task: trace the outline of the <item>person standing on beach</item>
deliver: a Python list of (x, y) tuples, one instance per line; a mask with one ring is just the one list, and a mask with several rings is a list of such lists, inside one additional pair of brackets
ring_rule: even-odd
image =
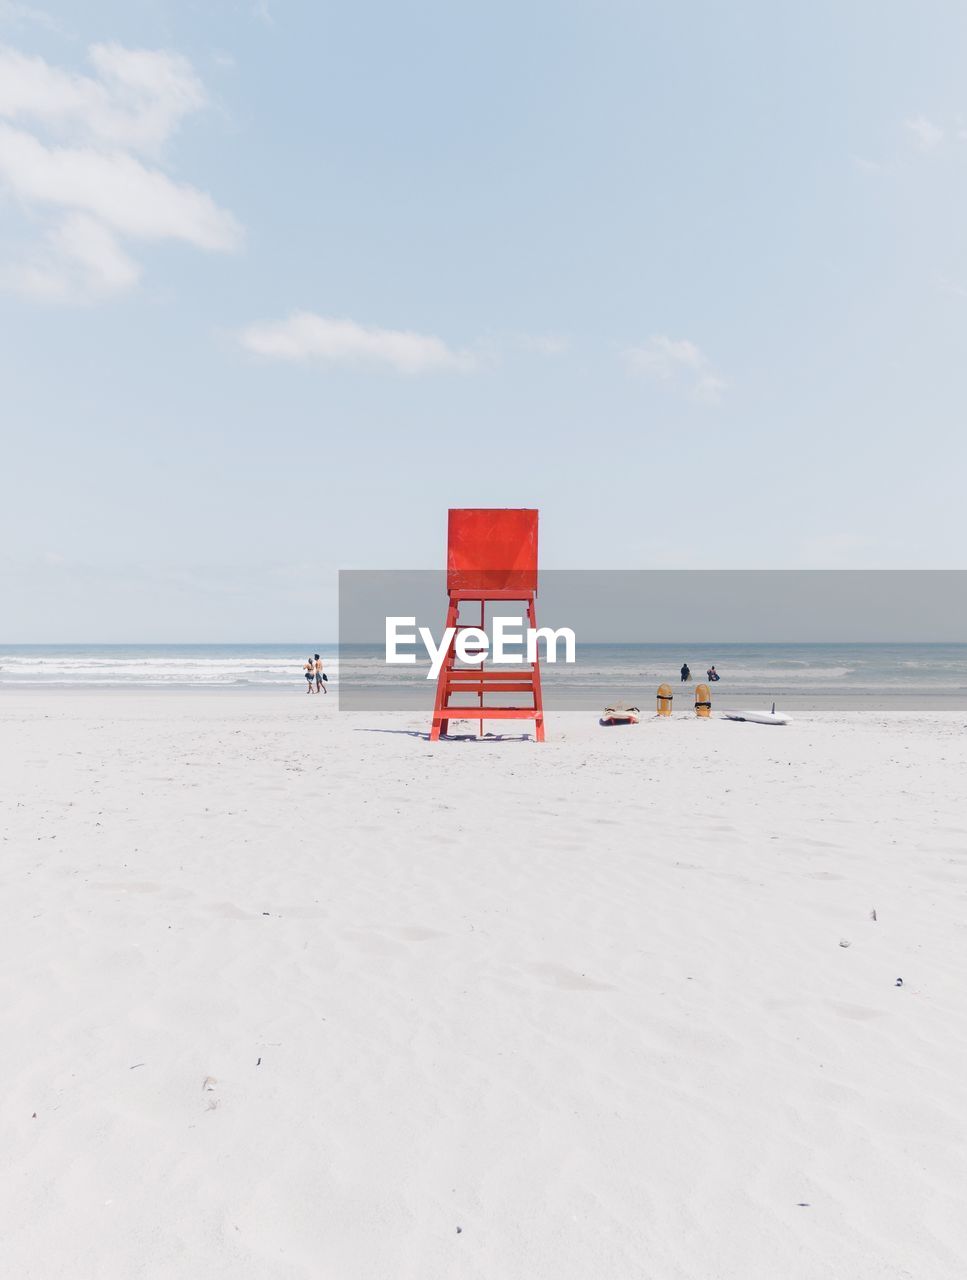
[(325, 677), (323, 673), (323, 665), (319, 653), (314, 654), (314, 670), (316, 693), (320, 692), (327, 693), (328, 691), (324, 683)]
[(313, 658), (309, 657), (304, 666), (304, 672), (307, 685), (307, 694), (314, 693), (315, 664)]
[(687, 663), (683, 663), (681, 670), (681, 682), (684, 683), (688, 681), (690, 677), (690, 670)]

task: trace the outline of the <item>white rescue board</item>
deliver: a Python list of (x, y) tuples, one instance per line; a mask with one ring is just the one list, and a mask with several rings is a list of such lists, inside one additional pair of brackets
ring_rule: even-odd
[(775, 703), (771, 712), (767, 711), (730, 709), (723, 709), (720, 713), (724, 718), (736, 721), (742, 721), (770, 725), (783, 725), (791, 723), (792, 717), (775, 711)]

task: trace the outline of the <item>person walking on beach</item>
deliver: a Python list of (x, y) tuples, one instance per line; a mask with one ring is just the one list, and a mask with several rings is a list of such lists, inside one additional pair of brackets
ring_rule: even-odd
[(309, 657), (304, 666), (304, 673), (307, 684), (307, 694), (311, 694), (315, 692), (314, 686), (315, 672), (315, 664), (313, 658)]
[(690, 677), (690, 670), (687, 663), (683, 663), (681, 670), (681, 682), (684, 683), (688, 681)]
[(316, 693), (320, 692), (327, 693), (328, 691), (324, 682), (326, 678), (323, 672), (323, 665), (319, 653), (314, 654), (314, 670)]

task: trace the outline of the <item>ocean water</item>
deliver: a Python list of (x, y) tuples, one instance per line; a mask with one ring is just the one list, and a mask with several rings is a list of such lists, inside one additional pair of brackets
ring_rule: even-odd
[[(687, 660), (694, 680), (704, 680), (707, 667), (714, 662), (722, 678), (712, 691), (718, 705), (775, 699), (788, 705), (836, 703), (860, 706), (923, 704), (967, 706), (967, 644), (726, 644), (690, 642), (672, 645), (579, 645), (576, 665), (542, 664), (546, 706), (599, 705), (617, 697), (650, 706), (657, 684), (667, 680), (687, 707), (687, 695), (680, 685), (679, 668)], [(430, 702), (432, 687), (425, 679), (426, 666), (386, 667), (381, 647), (289, 644), (165, 645), (0, 645), (0, 692), (35, 688), (78, 689), (205, 690), (215, 692), (304, 691), (303, 662), (316, 649), (322, 654), (332, 691), (343, 684), (349, 692), (366, 695), (370, 706)]]
[(200, 689), (280, 689), (303, 680), (301, 669), (309, 654), (317, 651), (316, 647), (287, 645), (181, 645), (175, 644), (113, 645), (0, 645), (0, 688), (141, 688), (181, 690)]

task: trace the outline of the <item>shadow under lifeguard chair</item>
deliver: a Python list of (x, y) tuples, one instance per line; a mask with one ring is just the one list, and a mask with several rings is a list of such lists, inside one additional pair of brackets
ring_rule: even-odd
[[(430, 738), (433, 742), (448, 732), (450, 720), (478, 719), (482, 738), (484, 720), (533, 719), (537, 742), (545, 741), (539, 658), (510, 666), (486, 667), (486, 649), (468, 650), (468, 657), (479, 655), (479, 666), (457, 666), (456, 639), (460, 632), (475, 627), (485, 632), (487, 605), (501, 602), (523, 605), (527, 627), (537, 630), (535, 603), (538, 581), (538, 511), (533, 509), (449, 509), (448, 522), (447, 589), (449, 599), (445, 627), (454, 629), (438, 678)], [(490, 694), (509, 694), (528, 700), (530, 705), (489, 704), (486, 700)], [(479, 604), (479, 616), (468, 622), (467, 616)], [(452, 699), (474, 696), (476, 705)]]

